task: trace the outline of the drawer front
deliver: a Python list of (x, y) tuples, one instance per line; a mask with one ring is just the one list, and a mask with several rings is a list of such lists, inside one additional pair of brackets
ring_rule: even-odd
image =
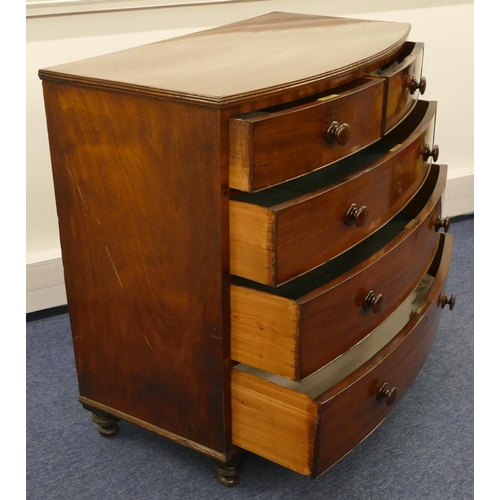
[(384, 71), (378, 72), (381, 77), (387, 80), (387, 97), (385, 127), (385, 133), (393, 128), (403, 119), (416, 103), (419, 96), (425, 94), (425, 79), (422, 80), (422, 72), (424, 48), (424, 44), (407, 42), (405, 49), (400, 57), (397, 61)]
[[(425, 307), (411, 319), (407, 326), (377, 355), (345, 379), (317, 399), (320, 406), (319, 429), (316, 440), (317, 448), (317, 463), (313, 475), (317, 476), (325, 471), (356, 446), (378, 426), (411, 385), (423, 366), (439, 323), (445, 284), (451, 258), (452, 244), (452, 235), (442, 235), (441, 262)], [(382, 398), (379, 392), (385, 383), (392, 394), (386, 399)]]
[(315, 170), (346, 156), (374, 142), (381, 136), (384, 93), (384, 82), (380, 79), (364, 79), (357, 82), (358, 86), (351, 85), (346, 89), (341, 88), (332, 90), (332, 95), (323, 97), (313, 102), (281, 110), (252, 113), (231, 118), (229, 122), (230, 139), (229, 172), (229, 187), (248, 192), (254, 192), (283, 182)]
[[(446, 180), (446, 167), (433, 165), (425, 184), (411, 203), (412, 211), (407, 214), (403, 212), (360, 246), (319, 268), (276, 289), (268, 287), (251, 288), (249, 283), (235, 281), (231, 287), (231, 359), (296, 380), (300, 380), (318, 370), (364, 338), (397, 308), (424, 274), (434, 254), (438, 236), (436, 222), (441, 210), (441, 198)], [(375, 298), (381, 295), (374, 304), (370, 305), (370, 291)], [(381, 233), (383, 244), (380, 249)]]
[[(272, 286), (277, 286), (322, 264), (355, 245), (382, 226), (404, 207), (422, 183), (429, 168), (424, 159), (425, 145), (433, 146), (434, 123), (437, 105), (433, 103), (420, 103), (422, 109), (415, 110), (416, 119), (408, 119), (395, 136), (387, 139), (387, 152), (370, 164), (371, 151), (375, 146), (338, 164), (339, 169), (335, 170), (336, 165), (321, 172), (328, 184), (330, 168), (333, 174), (329, 177), (337, 176), (344, 163), (351, 168), (349, 164), (356, 165), (366, 159), (364, 166), (335, 183), (309, 194), (297, 196), (289, 201), (273, 206), (259, 206), (248, 202), (242, 197), (230, 201), (230, 269), (232, 274)], [(309, 179), (302, 178), (258, 196), (263, 200), (266, 195), (272, 201), (273, 191), (289, 189), (293, 194), (301, 183), (306, 191)]]
[[(451, 257), (452, 237), (443, 235), (436, 261), (437, 271), (424, 303), (419, 305), (415, 313), (401, 330), (396, 330), (376, 353), (358, 362), (353, 358), (353, 368), (337, 382), (337, 376), (342, 374), (342, 370), (335, 372), (336, 368), (326, 374), (326, 379), (318, 383), (313, 382), (306, 388), (304, 383), (284, 382), (281, 377), (269, 377), (263, 372), (242, 369), (238, 366), (232, 369), (231, 392), (232, 416), (232, 438), (234, 444), (298, 472), (315, 477), (326, 470), (356, 446), (380, 424), (394, 406), (386, 403), (397, 402), (404, 394), (419, 372), (427, 355), (438, 325), (442, 305), (441, 299)], [(377, 399), (377, 393), (386, 381), (390, 389), (397, 387), (388, 399)], [(328, 387), (316, 396), (315, 391), (326, 383)], [(323, 376), (319, 373), (312, 376), (308, 381)], [(328, 385), (329, 378), (333, 381)]]

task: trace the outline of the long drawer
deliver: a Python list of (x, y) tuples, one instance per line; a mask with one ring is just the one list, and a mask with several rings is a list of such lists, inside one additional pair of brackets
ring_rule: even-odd
[[(359, 153), (319, 171), (260, 193), (251, 194), (243, 193), (230, 200), (230, 270), (232, 274), (272, 286), (277, 286), (322, 264), (357, 244), (382, 226), (404, 207), (413, 196), (423, 181), (428, 171), (428, 161), (435, 150), (433, 139), (437, 103), (423, 101), (418, 103), (411, 115), (399, 126), (377, 143)], [(437, 161), (437, 153), (432, 158)]]
[(357, 445), (383, 421), (393, 406), (405, 393), (419, 372), (427, 355), (439, 322), (440, 312), (447, 302), (444, 287), (451, 258), (452, 236), (441, 234), (435, 258), (428, 272), (401, 307), (364, 341), (335, 361), (302, 383), (297, 383), (245, 365), (233, 367), (231, 385), (232, 417), (232, 436), (234, 444), (303, 474), (316, 477), (329, 468)]
[(231, 358), (238, 361), (296, 380), (301, 380), (322, 367), (362, 340), (400, 305), (424, 274), (433, 256), (438, 237), (437, 231), (441, 226), (441, 198), (446, 180), (446, 166), (432, 165), (425, 184), (402, 212), (364, 242), (321, 267), (278, 288), (268, 287), (235, 277), (231, 286)]

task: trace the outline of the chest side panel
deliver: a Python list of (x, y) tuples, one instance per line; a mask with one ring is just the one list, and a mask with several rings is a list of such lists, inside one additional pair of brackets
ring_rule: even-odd
[(223, 451), (225, 446), (223, 403), (224, 320), (223, 307), (227, 263), (220, 246), (226, 246), (227, 234), (222, 221), (227, 219), (227, 207), (221, 192), (219, 116), (216, 110), (65, 84), (43, 82), (65, 276), (79, 381), (80, 395), (217, 451)]

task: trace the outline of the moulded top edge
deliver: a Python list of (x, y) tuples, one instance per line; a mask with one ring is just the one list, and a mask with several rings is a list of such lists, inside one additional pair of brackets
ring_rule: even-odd
[(358, 71), (394, 53), (404, 42), (410, 30), (410, 24), (275, 12), (259, 17), (175, 38), (39, 70), (41, 80), (69, 82), (216, 105), (227, 104), (238, 100), (287, 89), (321, 80), (334, 78)]

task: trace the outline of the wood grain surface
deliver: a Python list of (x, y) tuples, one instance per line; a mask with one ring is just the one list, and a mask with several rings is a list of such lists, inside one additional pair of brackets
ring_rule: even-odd
[(231, 395), (233, 442), (242, 448), (262, 456), (275, 462), (305, 475), (311, 474), (313, 457), (318, 407), (307, 396), (279, 386), (275, 384), (268, 383), (250, 374), (233, 369), (231, 379)]
[(373, 62), (389, 58), (401, 48), (410, 30), (410, 24), (362, 20), (277, 12), (212, 29), (92, 58), (68, 63), (41, 70), (39, 75), (46, 80), (69, 81), (82, 84), (217, 105), (300, 86), (341, 77), (353, 78), (357, 72), (370, 67)]
[(222, 221), (228, 219), (227, 200), (222, 196), (221, 158), (218, 113), (211, 109), (184, 105), (73, 85), (43, 82), (66, 286), (78, 374), (80, 395), (223, 454), (230, 448), (225, 421), (224, 363), (229, 358), (227, 334), (229, 315), (224, 316), (223, 304), (228, 302), (227, 272), (228, 268), (228, 228)]

